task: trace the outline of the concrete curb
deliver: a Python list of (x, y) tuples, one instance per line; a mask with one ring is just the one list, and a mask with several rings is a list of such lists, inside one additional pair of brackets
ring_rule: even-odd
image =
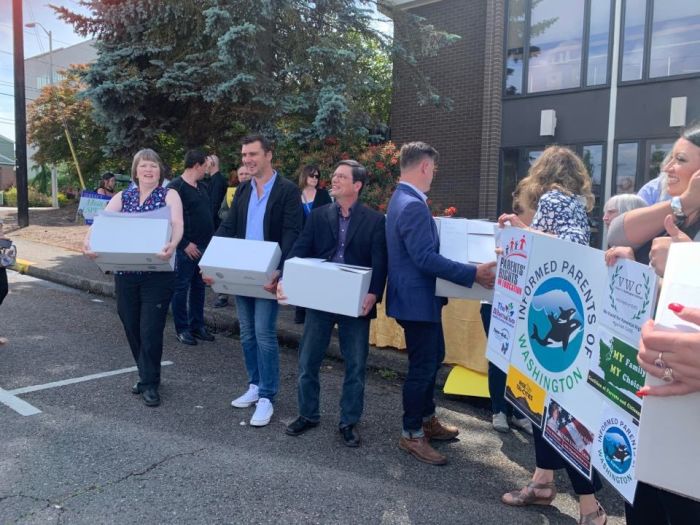
[[(114, 284), (108, 282), (93, 280), (54, 270), (39, 267), (25, 261), (19, 262), (12, 269), (21, 273), (40, 279), (52, 282), (97, 295), (115, 298)], [(407, 371), (407, 353), (390, 347), (381, 349), (371, 346), (367, 361), (367, 368), (372, 371), (389, 372), (389, 377), (404, 378)], [(238, 320), (229, 308), (223, 311), (209, 307), (205, 307), (205, 324), (218, 332), (239, 336), (240, 329)], [(289, 352), (296, 352), (300, 343), (302, 330), (300, 325), (293, 325), (281, 319), (278, 322), (278, 338), (282, 351)], [(325, 357), (337, 362), (343, 361), (336, 332), (334, 333)], [(444, 366), (439, 370), (436, 382), (439, 387), (443, 388), (451, 367)]]

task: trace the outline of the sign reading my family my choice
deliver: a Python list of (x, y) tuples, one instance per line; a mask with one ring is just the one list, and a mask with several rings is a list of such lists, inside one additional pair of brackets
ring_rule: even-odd
[[(506, 398), (543, 430), (544, 438), (572, 465), (590, 479), (594, 465), (629, 501), (633, 497), (636, 483), (632, 474), (619, 475), (621, 468), (603, 469), (600, 460), (612, 454), (610, 461), (616, 466), (621, 457), (626, 467), (633, 465), (641, 400), (634, 394), (644, 383), (644, 371), (637, 365), (636, 357), (641, 326), (652, 315), (656, 293), (656, 277), (652, 269), (632, 261), (622, 260), (610, 268), (605, 265), (602, 251), (545, 235), (507, 227), (501, 234), (499, 245), (503, 251), (499, 258), (486, 358), (507, 373)], [(611, 450), (612, 441), (621, 447), (617, 452)]]

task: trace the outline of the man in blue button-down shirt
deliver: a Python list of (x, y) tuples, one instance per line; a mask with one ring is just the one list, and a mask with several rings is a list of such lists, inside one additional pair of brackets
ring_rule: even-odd
[(280, 244), (281, 256), (279, 267), (272, 279), (264, 288), (270, 292), (270, 299), (236, 296), (236, 304), (240, 326), (241, 340), (248, 377), (249, 386), (247, 392), (232, 401), (232, 407), (245, 408), (256, 404), (256, 409), (250, 421), (252, 426), (264, 426), (268, 424), (273, 413), (272, 403), (277, 392), (279, 380), (279, 352), (276, 330), (278, 307), (275, 294), (281, 268), (301, 230), (303, 221), (300, 192), (297, 185), (277, 174), (272, 165), (272, 145), (265, 136), (252, 135), (242, 139), (242, 163), (250, 173), (252, 179), (241, 184), (236, 191), (229, 214), (217, 231), (216, 236), (276, 242)]

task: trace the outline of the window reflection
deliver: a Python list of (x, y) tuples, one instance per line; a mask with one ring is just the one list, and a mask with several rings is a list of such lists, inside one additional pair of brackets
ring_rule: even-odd
[(610, 18), (610, 11), (611, 5), (610, 0), (591, 0), (588, 48), (587, 79), (587, 85), (590, 86), (604, 84), (607, 82)]
[(700, 0), (657, 0), (654, 4), (654, 14), (653, 12), (649, 78), (660, 77), (700, 72)]
[(660, 174), (663, 162), (663, 160), (668, 153), (670, 153), (673, 147), (673, 142), (661, 142), (657, 143), (655, 142), (650, 144), (649, 149), (649, 159), (648, 176), (646, 180), (650, 180), (655, 178)]
[(518, 178), (518, 149), (503, 149), (503, 171), (501, 179), (500, 206), (500, 212), (512, 212), (512, 194), (515, 189), (517, 182), (522, 176)]
[(624, 32), (622, 66), (621, 77), (622, 81), (637, 80), (642, 78), (646, 9), (646, 0), (625, 0), (624, 23)]
[(530, 33), (530, 52), (528, 80), (528, 93), (579, 87), (581, 83), (580, 77), (584, 12), (585, 0), (569, 0), (565, 3), (558, 0), (541, 0), (541, 2), (533, 2), (531, 14)]
[(506, 59), (506, 78), (505, 93), (508, 95), (520, 94), (522, 91), (523, 59), (525, 44), (525, 18), (526, 0), (509, 0), (508, 6), (507, 42)]
[(637, 170), (638, 144), (636, 143), (622, 143), (617, 145), (616, 180), (616, 194), (625, 193), (634, 193), (635, 189), (635, 182)]
[(591, 177), (592, 183), (592, 191), (595, 197), (595, 202), (594, 207), (589, 215), (592, 225), (590, 246), (600, 246), (600, 223), (602, 219), (602, 212), (601, 207), (603, 199), (603, 191), (604, 187), (603, 182), (603, 145), (584, 145), (582, 149), (582, 159)]

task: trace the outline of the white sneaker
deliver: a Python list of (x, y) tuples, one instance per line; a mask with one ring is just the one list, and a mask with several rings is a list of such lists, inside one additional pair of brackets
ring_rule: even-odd
[(529, 435), (533, 435), (533, 430), (531, 422), (528, 418), (525, 417), (521, 418), (517, 418), (513, 416), (510, 420), (510, 425), (520, 430)]
[(256, 409), (250, 421), (251, 426), (259, 427), (266, 426), (270, 421), (273, 414), (273, 406), (269, 399), (265, 398), (260, 398), (256, 405)]
[(231, 406), (238, 408), (246, 408), (251, 406), (258, 402), (259, 398), (259, 390), (257, 385), (250, 384), (248, 389), (246, 393), (239, 397), (235, 399), (231, 402)]
[(510, 427), (509, 426), (507, 417), (505, 413), (501, 412), (492, 415), (492, 425), (495, 430), (502, 433), (506, 433), (510, 431)]

